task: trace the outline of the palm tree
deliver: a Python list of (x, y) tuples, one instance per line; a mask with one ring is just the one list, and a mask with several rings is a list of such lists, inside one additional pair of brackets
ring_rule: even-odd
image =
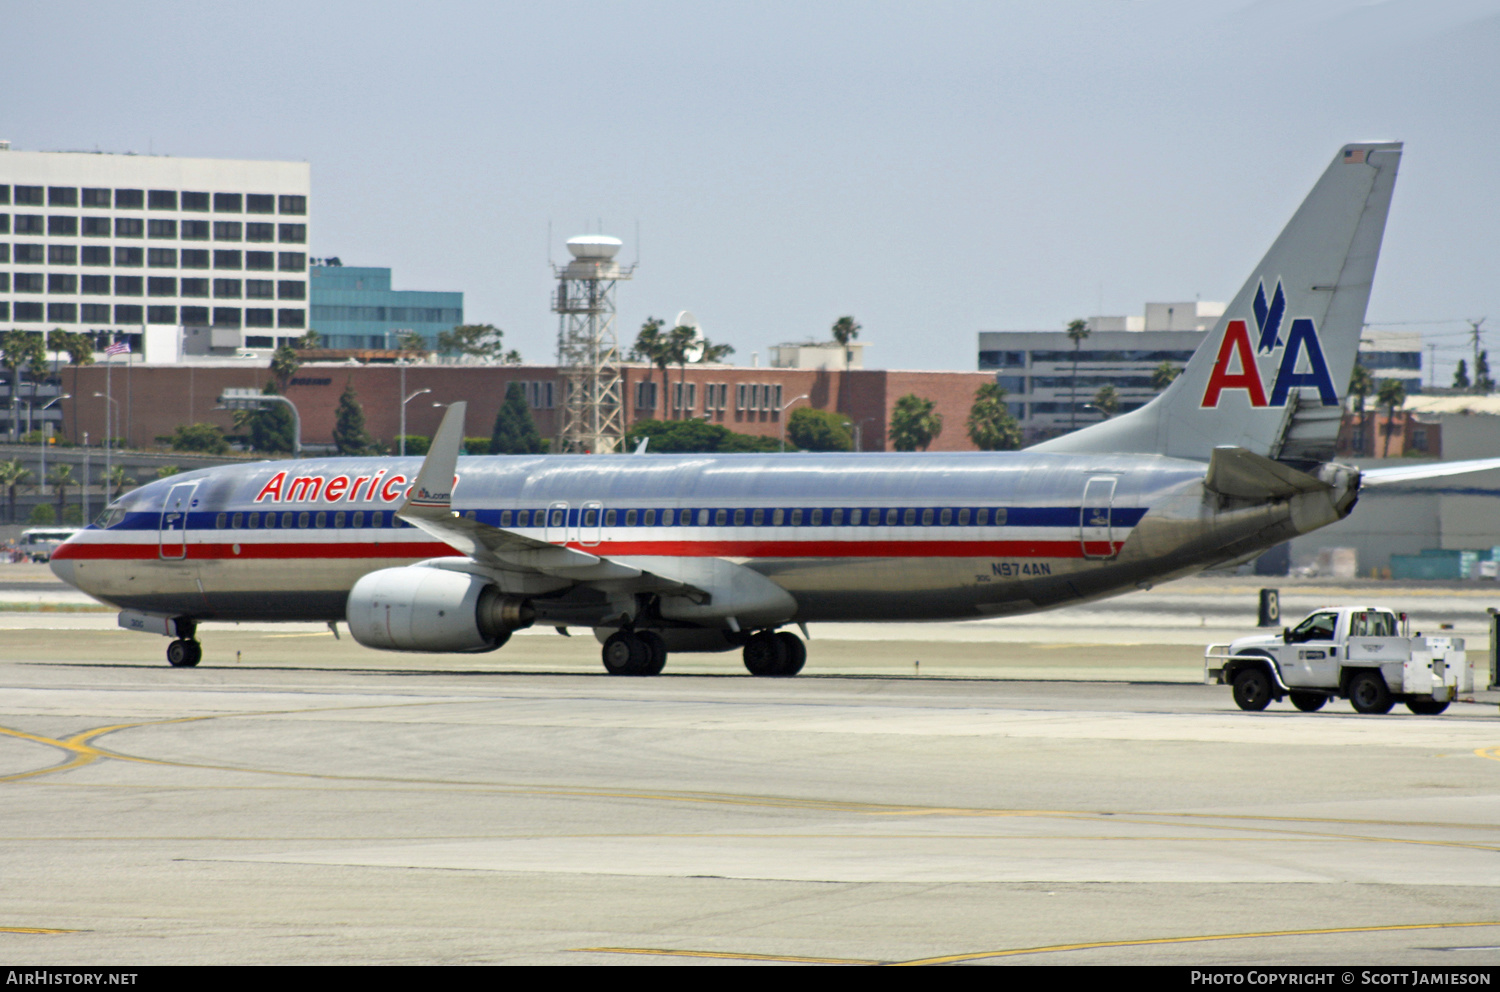
[[(72, 395), (79, 396), (78, 371), (80, 367), (95, 363), (93, 339), (85, 333), (66, 333), (64, 348), (69, 357), (69, 363), (73, 370), (73, 382)], [(73, 426), (73, 439), (76, 444), (77, 420), (75, 415)]]
[(1377, 404), (1387, 410), (1387, 417), (1385, 429), (1386, 437), (1383, 457), (1389, 457), (1390, 436), (1394, 428), (1394, 418), (1396, 409), (1404, 405), (1406, 395), (1403, 383), (1399, 380), (1388, 379), (1381, 382), (1377, 395)]
[(57, 495), (57, 520), (62, 521), (64, 516), (66, 487), (77, 484), (73, 475), (72, 466), (64, 464), (55, 467), (46, 480), (55, 487)]
[(1161, 392), (1175, 380), (1182, 370), (1173, 365), (1169, 360), (1163, 360), (1153, 371), (1151, 377), (1151, 386), (1154, 391)]
[(1071, 429), (1076, 429), (1077, 407), (1077, 391), (1079, 352), (1082, 343), (1091, 333), (1088, 323), (1082, 319), (1075, 319), (1068, 324), (1066, 332), (1068, 338), (1074, 343), (1075, 353), (1073, 368), (1072, 386), (1070, 399), (1071, 417)]
[(703, 341), (703, 351), (697, 362), (702, 363), (716, 363), (721, 362), (736, 351), (734, 347), (726, 343), (712, 343), (706, 337)]
[(832, 334), (834, 339), (844, 351), (845, 369), (848, 369), (850, 358), (849, 344), (858, 336), (861, 326), (852, 316), (842, 316), (832, 325)]
[(668, 386), (668, 370), (671, 360), (666, 337), (661, 331), (664, 321), (649, 316), (644, 322), (629, 353), (630, 359), (648, 362), (656, 366), (662, 373), (661, 412), (661, 419), (668, 419), (666, 413)]
[(20, 459), (16, 458), (5, 461), (0, 461), (0, 488), (8, 489), (9, 501), (9, 513), (8, 520), (12, 523), (16, 522), (17, 500), (17, 491), (20, 484), (32, 472), (24, 467)]
[(686, 367), (691, 349), (698, 336), (698, 328), (687, 325), (680, 325), (673, 328), (667, 336), (667, 344), (670, 360), (680, 367), (679, 391), (682, 395), (681, 412), (683, 418), (687, 418), (688, 414), (685, 385)]
[(105, 505), (108, 506), (125, 487), (135, 484), (135, 480), (126, 477), (124, 466), (117, 465), (112, 467), (103, 480), (105, 488)]
[(1366, 449), (1370, 447), (1368, 436), (1368, 430), (1366, 410), (1366, 400), (1375, 389), (1375, 382), (1366, 368), (1357, 363), (1354, 367), (1348, 393), (1354, 400), (1354, 411), (1358, 418), (1360, 433), (1360, 445), (1356, 455), (1363, 455), (1368, 453)]
[(1107, 383), (1097, 391), (1092, 401), (1093, 406), (1103, 414), (1106, 420), (1118, 413), (1120, 403), (1119, 396), (1112, 384)]

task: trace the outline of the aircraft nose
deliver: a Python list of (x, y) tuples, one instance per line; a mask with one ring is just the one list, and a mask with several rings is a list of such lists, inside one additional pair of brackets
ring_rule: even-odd
[(75, 562), (71, 560), (60, 560), (54, 557), (49, 560), (49, 567), (58, 578), (71, 586), (78, 588), (75, 579)]

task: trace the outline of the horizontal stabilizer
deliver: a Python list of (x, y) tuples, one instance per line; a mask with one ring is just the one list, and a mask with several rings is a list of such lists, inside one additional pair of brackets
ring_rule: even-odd
[(1500, 458), (1481, 459), (1366, 469), (1361, 471), (1362, 487), (1385, 485), (1500, 469)]
[(1324, 481), (1237, 446), (1219, 446), (1213, 450), (1204, 484), (1207, 489), (1222, 496), (1245, 499), (1264, 499), (1285, 498), (1301, 493), (1328, 491), (1331, 487)]

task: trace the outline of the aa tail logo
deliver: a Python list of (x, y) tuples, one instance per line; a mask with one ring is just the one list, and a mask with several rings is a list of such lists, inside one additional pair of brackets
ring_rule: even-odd
[[(1286, 297), (1279, 279), (1268, 302), (1263, 282), (1259, 285), (1252, 305), (1259, 337), (1253, 348), (1247, 320), (1228, 320), (1201, 404), (1202, 408), (1216, 408), (1224, 391), (1243, 390), (1252, 408), (1284, 407), (1293, 388), (1309, 387), (1317, 388), (1322, 405), (1335, 406), (1340, 402), (1325, 359), (1314, 321), (1310, 318), (1297, 318), (1292, 321), (1287, 340), (1283, 342), (1280, 335), (1286, 308)], [(1268, 401), (1256, 355), (1273, 355), (1277, 349), (1283, 349)], [(1299, 364), (1305, 364), (1306, 371), (1298, 371)]]

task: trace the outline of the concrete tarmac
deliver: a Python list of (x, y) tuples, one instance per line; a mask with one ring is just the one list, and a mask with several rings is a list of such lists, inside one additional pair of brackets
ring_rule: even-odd
[[(1237, 711), (1226, 688), (1197, 684), (1203, 642), (1253, 625), (1254, 592), (1210, 582), (1050, 623), (814, 628), (807, 671), (795, 680), (749, 679), (734, 656), (676, 656), (659, 679), (606, 677), (592, 636), (526, 632), (493, 656), (405, 656), (370, 652), (315, 626), (205, 626), (203, 667), (172, 671), (160, 660), (165, 640), (111, 630), (112, 616), (42, 612), (0, 617), (0, 943), (10, 961), (37, 964), (311, 963), (648, 963), (845, 962), (1275, 964), (1491, 966), (1500, 964), (1500, 698), (1486, 691), (1438, 716), (1357, 717), (1343, 701), (1308, 715), (1281, 703), (1258, 715)], [(1462, 633), (1482, 628), (1483, 608), (1454, 590), (1427, 598)], [(1364, 600), (1363, 590), (1317, 590), (1310, 604)]]

